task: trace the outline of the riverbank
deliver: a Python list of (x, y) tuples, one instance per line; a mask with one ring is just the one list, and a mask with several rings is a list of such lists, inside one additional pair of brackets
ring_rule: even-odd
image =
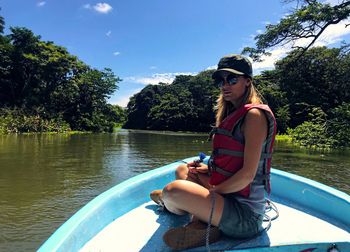
[[(173, 135), (204, 136), (208, 136), (208, 132), (201, 132), (179, 131), (167, 131), (151, 130), (129, 129), (123, 129), (121, 125), (117, 125), (119, 126), (113, 128), (113, 133), (117, 133), (121, 131), (126, 131), (134, 133), (144, 133), (162, 135)], [(328, 148), (323, 147), (321, 148), (315, 145), (305, 146), (295, 141), (291, 135), (283, 134), (277, 134), (275, 138), (276, 142), (285, 142), (298, 148), (302, 149), (325, 152), (349, 150), (349, 148), (334, 148), (326, 147)], [(40, 134), (45, 135), (78, 135), (89, 134), (93, 134), (96, 132), (88, 131), (75, 131), (69, 130), (61, 132), (56, 131), (38, 132), (32, 132), (4, 133), (1, 129), (1, 124), (0, 126), (0, 135), (9, 135), (13, 134), (22, 135), (36, 135)]]

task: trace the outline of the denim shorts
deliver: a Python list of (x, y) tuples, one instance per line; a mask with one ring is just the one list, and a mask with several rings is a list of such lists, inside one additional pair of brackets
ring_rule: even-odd
[(256, 213), (251, 210), (250, 207), (237, 201), (235, 198), (234, 194), (228, 194), (224, 196), (224, 207), (222, 216), (219, 225), (219, 229), (226, 235), (231, 237), (240, 239), (253, 237), (255, 235), (262, 229), (262, 224), (263, 216)]

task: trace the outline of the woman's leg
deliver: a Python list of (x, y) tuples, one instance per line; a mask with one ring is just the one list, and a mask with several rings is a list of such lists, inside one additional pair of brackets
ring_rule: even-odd
[[(211, 196), (208, 189), (198, 184), (185, 180), (177, 180), (170, 183), (163, 189), (163, 194), (162, 198), (167, 209), (171, 212), (181, 215), (186, 213), (190, 213), (202, 221), (208, 222), (210, 214), (212, 207), (212, 201)], [(222, 214), (224, 206), (224, 198), (220, 195), (215, 193), (215, 206), (211, 222), (213, 226), (218, 226), (221, 219)]]
[[(209, 176), (206, 174), (196, 174), (190, 173), (187, 164), (182, 164), (177, 167), (177, 168), (175, 172), (175, 176), (177, 180), (188, 180), (203, 186), (209, 189)], [(163, 201), (162, 190), (153, 190), (150, 194), (150, 198), (156, 203), (159, 205), (163, 206)], [(174, 209), (173, 213), (181, 215), (186, 213), (182, 211), (176, 211), (176, 213)]]

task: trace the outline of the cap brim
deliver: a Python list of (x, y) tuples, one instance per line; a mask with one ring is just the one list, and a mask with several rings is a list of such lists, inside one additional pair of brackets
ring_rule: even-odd
[(244, 73), (230, 68), (222, 68), (217, 70), (212, 74), (212, 78), (215, 78), (219, 73), (224, 72), (228, 72), (233, 73), (239, 75), (245, 75)]

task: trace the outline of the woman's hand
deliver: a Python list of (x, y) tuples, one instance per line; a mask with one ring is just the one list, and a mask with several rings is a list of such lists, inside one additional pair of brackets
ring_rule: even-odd
[(199, 173), (208, 173), (208, 166), (202, 163), (195, 162), (192, 162), (188, 163), (189, 172), (192, 173), (196, 174)]

